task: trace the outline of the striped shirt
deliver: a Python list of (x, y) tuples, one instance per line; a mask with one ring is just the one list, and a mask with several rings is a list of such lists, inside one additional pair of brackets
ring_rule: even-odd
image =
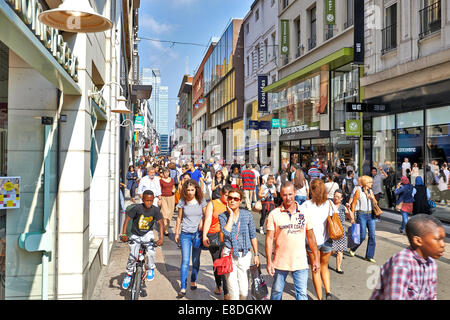
[(241, 171), (241, 177), (244, 191), (245, 190), (254, 190), (255, 188), (255, 174), (252, 170), (248, 169)]
[(242, 251), (243, 255), (245, 256), (251, 248), (251, 239), (256, 238), (256, 231), (252, 215), (249, 211), (245, 210), (240, 210), (238, 221), (232, 225), (232, 229), (231, 232), (225, 230), (225, 226), (228, 222), (229, 214), (227, 211), (219, 215), (219, 219), (222, 232), (224, 236), (224, 243), (227, 248), (233, 248), (233, 255), (238, 256), (238, 252)]
[(426, 260), (419, 256), (410, 246), (391, 257), (381, 268), (380, 277), (378, 286), (372, 294), (370, 300), (437, 300), (437, 263), (430, 257)]
[(315, 179), (321, 178), (323, 175), (319, 169), (315, 167), (311, 167), (308, 171), (308, 175), (310, 176), (311, 181)]

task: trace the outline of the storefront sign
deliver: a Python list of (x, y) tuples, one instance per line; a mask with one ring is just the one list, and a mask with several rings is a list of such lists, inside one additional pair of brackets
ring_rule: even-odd
[(361, 134), (361, 120), (346, 120), (346, 136), (360, 136)]
[(295, 133), (301, 132), (309, 130), (308, 124), (307, 126), (306, 124), (304, 125), (298, 126), (286, 128), (281, 130), (281, 134), (283, 135)]
[(361, 103), (358, 102), (354, 103), (346, 103), (346, 112), (361, 112), (380, 113), (384, 113), (388, 111), (389, 111), (389, 105), (385, 104), (373, 104)]
[(286, 128), (287, 126), (287, 119), (281, 119), (281, 128)]
[(272, 125), (271, 121), (259, 121), (259, 129), (262, 130), (268, 130), (272, 129)]
[(364, 64), (364, 6), (364, 1), (354, 1), (354, 16), (353, 14), (354, 20), (354, 64)]
[(272, 119), (272, 128), (280, 128), (280, 119)]
[(40, 22), (38, 18), (39, 14), (43, 11), (41, 6), (37, 0), (6, 0), (6, 1), (21, 19), (33, 32), (41, 42), (50, 52), (57, 61), (76, 82), (78, 81), (78, 59), (71, 51), (67, 43), (63, 41), (63, 37), (59, 34), (59, 30), (50, 27)]
[(250, 120), (249, 119), (249, 124), (248, 128), (252, 130), (259, 130), (259, 123), (258, 121)]
[(267, 85), (268, 80), (268, 76), (266, 75), (258, 75), (258, 112), (268, 112), (267, 95), (268, 94), (264, 92), (264, 89)]
[(144, 122), (143, 119), (145, 117), (141, 116), (136, 116), (135, 118), (134, 127), (134, 131), (143, 129)]
[(326, 24), (329, 25), (335, 25), (335, 0), (324, 0), (325, 2), (325, 10)]
[(281, 20), (281, 53), (284, 54), (288, 55), (289, 53), (289, 20)]
[(0, 177), (0, 209), (15, 209), (20, 208), (20, 194), (19, 190), (20, 182), (20, 177)]

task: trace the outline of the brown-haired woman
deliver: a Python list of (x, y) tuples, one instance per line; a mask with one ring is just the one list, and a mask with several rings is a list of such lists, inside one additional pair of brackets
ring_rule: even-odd
[(181, 289), (177, 297), (182, 299), (186, 294), (187, 280), (189, 269), (191, 250), (192, 246), (192, 260), (191, 283), (190, 288), (193, 290), (198, 289), (196, 283), (200, 266), (200, 260), (203, 220), (206, 210), (207, 203), (199, 185), (195, 180), (191, 179), (183, 184), (180, 200), (178, 204), (178, 215), (176, 225), (175, 241), (181, 244), (182, 258), (180, 270)]
[(297, 169), (294, 176), (294, 184), (296, 191), (295, 201), (299, 204), (297, 205), (301, 205), (308, 199), (309, 191), (309, 187), (308, 182), (305, 177), (302, 169)]
[[(328, 265), (332, 250), (332, 246), (333, 240), (329, 236), (327, 226), (327, 220), (328, 216), (337, 210), (332, 202), (327, 199), (327, 194), (324, 182), (320, 179), (316, 179), (311, 182), (310, 186), (311, 200), (307, 200), (300, 207), (300, 211), (308, 211), (312, 219), (312, 223), (320, 256), (320, 271), (312, 272), (312, 278), (318, 300), (322, 300), (322, 282), (325, 289), (327, 300), (333, 300), (333, 295), (331, 294), (330, 275)], [(308, 245), (307, 250), (310, 262), (314, 260), (314, 256)]]
[(212, 200), (216, 200), (221, 198), (221, 190), (225, 185), (225, 178), (223, 173), (220, 169), (215, 172), (215, 176), (213, 180), (212, 181), (211, 186), (212, 196)]

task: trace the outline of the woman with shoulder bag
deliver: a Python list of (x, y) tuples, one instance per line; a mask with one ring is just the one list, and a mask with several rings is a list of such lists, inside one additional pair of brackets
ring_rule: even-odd
[[(218, 216), (227, 210), (227, 200), (229, 191), (234, 190), (230, 185), (226, 185), (220, 189), (221, 197), (208, 203), (205, 216), (203, 230), (203, 245), (208, 248), (214, 263), (217, 259), (219, 259), (224, 245), (223, 240), (223, 234), (221, 231), (220, 224)], [(229, 294), (225, 275), (218, 275), (217, 270), (214, 270), (214, 274), (216, 285), (214, 292), (217, 295), (221, 295), (223, 287), (224, 300), (230, 300), (230, 296)]]
[(201, 243), (202, 237), (203, 218), (206, 212), (206, 208), (207, 204), (198, 182), (192, 179), (184, 183), (182, 190), (181, 198), (178, 205), (178, 213), (176, 225), (175, 241), (181, 244), (182, 258), (180, 270), (181, 289), (176, 298), (183, 298), (186, 294), (187, 280), (189, 269), (191, 250), (192, 249), (191, 291), (197, 289), (196, 283), (200, 266)]
[[(318, 300), (322, 300), (322, 283), (326, 293), (326, 300), (332, 300), (330, 277), (328, 265), (332, 250), (333, 241), (330, 237), (328, 229), (328, 217), (338, 210), (330, 200), (327, 200), (327, 194), (324, 183), (322, 179), (315, 179), (310, 184), (311, 199), (306, 201), (299, 207), (300, 211), (308, 211), (311, 218), (318, 249), (320, 256), (320, 271), (312, 272), (312, 278), (315, 290)], [(308, 244), (307, 246), (307, 251), (310, 262), (314, 260), (314, 256)]]
[(394, 190), (394, 194), (399, 197), (396, 202), (396, 208), (401, 212), (402, 216), (402, 223), (399, 229), (399, 233), (403, 233), (408, 219), (408, 215), (413, 212), (413, 208), (414, 196), (416, 192), (415, 188), (410, 184), (410, 180), (405, 176), (403, 176), (395, 191)]
[(355, 252), (363, 242), (366, 236), (366, 228), (368, 231), (368, 242), (365, 257), (366, 260), (376, 264), (374, 257), (376, 245), (375, 238), (376, 224), (377, 218), (373, 212), (373, 203), (377, 203), (372, 189), (373, 179), (368, 176), (363, 176), (358, 179), (360, 183), (355, 187), (354, 194), (351, 203), (346, 205), (351, 208), (350, 212), (351, 218), (351, 224), (355, 223), (355, 212), (356, 214), (356, 223), (361, 224), (360, 244), (350, 248), (349, 253), (351, 256), (355, 256)]
[(277, 194), (277, 190), (275, 184), (275, 177), (272, 175), (268, 175), (266, 182), (262, 186), (259, 191), (258, 195), (261, 200), (262, 209), (261, 212), (259, 232), (264, 235), (264, 225), (267, 217), (272, 210), (276, 207), (274, 201)]
[(241, 211), (239, 207), (243, 198), (243, 192), (235, 188), (228, 192), (227, 205), (227, 211), (219, 215), (220, 226), (224, 236), (224, 247), (222, 255), (226, 256), (231, 255), (232, 271), (226, 274), (227, 284), (231, 300), (247, 300), (249, 285), (248, 272), (250, 268), (252, 255), (250, 251), (253, 248), (254, 257), (253, 262), (257, 267), (260, 265), (258, 249), (258, 242), (256, 236), (256, 232), (252, 214), (246, 210)]

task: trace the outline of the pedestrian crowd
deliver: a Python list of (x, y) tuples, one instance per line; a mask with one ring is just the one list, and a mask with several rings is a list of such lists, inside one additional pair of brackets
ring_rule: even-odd
[[(213, 292), (227, 300), (247, 299), (249, 291), (249, 271), (252, 266), (260, 267), (257, 232), (265, 236), (266, 270), (274, 280), (269, 299), (281, 300), (287, 275), (292, 273), (296, 300), (307, 300), (308, 271), (311, 267), (313, 284), (318, 300), (335, 300), (330, 279), (329, 260), (334, 252), (336, 259), (336, 273), (343, 274), (342, 262), (345, 251), (353, 258), (367, 237), (365, 260), (375, 264), (376, 238), (376, 225), (382, 213), (378, 202), (384, 196), (383, 185), (389, 200), (402, 215), (401, 233), (406, 232), (410, 246), (387, 261), (382, 268), (379, 285), (372, 295), (371, 299), (436, 299), (436, 259), (443, 255), (445, 233), (439, 220), (431, 217), (429, 207), (430, 191), (412, 166), (405, 165), (403, 174), (395, 189), (391, 189), (393, 170), (388, 166), (373, 167), (367, 175), (357, 176), (355, 167), (344, 163), (343, 158), (335, 170), (313, 161), (308, 167), (282, 165), (280, 172), (269, 166), (251, 164), (239, 165), (236, 160), (230, 166), (213, 159), (197, 165), (192, 161), (183, 161), (167, 157), (159, 158), (139, 157), (135, 166), (131, 165), (126, 175), (127, 183), (120, 183), (129, 190), (133, 208), (127, 211), (122, 227), (121, 239), (126, 242), (128, 224), (132, 223), (130, 239), (145, 241), (155, 238), (153, 228), (156, 221), (159, 231), (158, 245), (162, 245), (164, 236), (168, 236), (173, 215), (177, 211), (176, 224), (172, 230), (176, 242), (181, 250), (179, 299), (186, 296), (189, 270), (191, 262), (190, 290), (196, 290), (200, 267), (201, 250), (208, 250), (211, 255), (216, 286)], [(122, 284), (124, 289), (128, 288), (136, 258), (136, 245), (130, 245), (130, 255), (126, 267), (127, 273)], [(154, 247), (147, 251), (148, 257), (147, 281), (154, 280)], [(410, 292), (411, 283), (426, 291)], [(260, 219), (255, 223), (252, 212), (260, 213)], [(441, 178), (447, 184), (446, 167)], [(341, 230), (336, 237), (332, 224)], [(352, 225), (347, 231), (344, 227), (345, 220)], [(123, 194), (120, 195), (124, 212)], [(404, 274), (405, 267), (411, 274)], [(410, 184), (413, 177), (416, 185)]]

